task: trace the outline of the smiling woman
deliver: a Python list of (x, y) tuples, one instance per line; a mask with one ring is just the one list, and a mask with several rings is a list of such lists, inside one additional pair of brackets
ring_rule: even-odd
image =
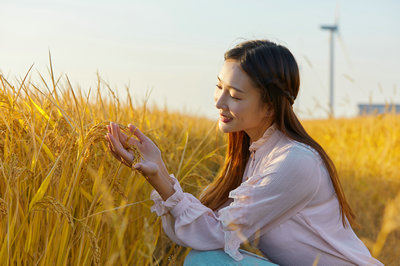
[[(221, 79), (218, 75), (217, 77), (221, 85), (217, 85), (215, 90), (214, 99), (216, 103), (216, 108), (220, 110), (220, 114), (222, 117), (220, 120), (220, 128), (224, 133), (236, 131), (238, 132), (244, 130), (252, 141), (260, 138), (265, 130), (273, 123), (273, 111), (270, 105), (261, 101), (261, 97), (260, 90), (253, 86), (250, 77), (244, 72), (236, 61), (236, 60), (229, 59), (224, 62), (220, 73)], [(241, 96), (239, 99), (239, 93)]]
[[(128, 126), (137, 138), (129, 139), (113, 122), (107, 135), (111, 150), (117, 159), (130, 163), (135, 159), (132, 153), (125, 151), (129, 145), (136, 145), (144, 158), (133, 167), (140, 171), (154, 188), (151, 194), (154, 204), (150, 209), (161, 217), (164, 230), (171, 240), (180, 245), (193, 248), (184, 264), (189, 265), (207, 264), (211, 261), (220, 264), (234, 264), (240, 261), (242, 265), (270, 265), (267, 259), (280, 265), (312, 265), (317, 262), (321, 265), (383, 265), (372, 257), (368, 249), (355, 234), (351, 226), (356, 224), (354, 215), (345, 197), (334, 165), (322, 147), (307, 134), (294, 112), (292, 106), (299, 90), (300, 80), (297, 63), (288, 49), (267, 40), (253, 40), (240, 43), (224, 54), (225, 61), (219, 74), (214, 96), (216, 108), (220, 111), (219, 129), (229, 135), (225, 162), (216, 178), (202, 193), (199, 200), (191, 194), (183, 192), (179, 182), (173, 174), (169, 174), (161, 158), (161, 152), (153, 142), (133, 125)], [(259, 248), (265, 259), (239, 249), (240, 245), (246, 241)]]

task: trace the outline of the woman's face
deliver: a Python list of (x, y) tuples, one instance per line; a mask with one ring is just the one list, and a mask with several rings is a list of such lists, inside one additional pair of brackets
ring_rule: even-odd
[(252, 85), (250, 78), (240, 67), (236, 60), (227, 59), (225, 62), (218, 76), (218, 82), (215, 89), (214, 98), (216, 104), (216, 108), (220, 110), (219, 129), (224, 133), (241, 131), (242, 130), (246, 132), (252, 140), (257, 140), (272, 123), (272, 111), (269, 109), (267, 104), (261, 102), (261, 96), (259, 90)]

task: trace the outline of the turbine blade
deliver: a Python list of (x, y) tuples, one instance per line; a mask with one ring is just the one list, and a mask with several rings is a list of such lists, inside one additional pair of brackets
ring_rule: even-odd
[(347, 48), (340, 32), (338, 30), (337, 34), (338, 40), (342, 50), (345, 58), (350, 68), (352, 68), (352, 65), (349, 54), (347, 51)]
[(337, 0), (336, 3), (335, 18), (335, 25), (338, 25), (339, 23), (339, 19), (340, 15), (339, 12), (340, 14), (339, 0)]

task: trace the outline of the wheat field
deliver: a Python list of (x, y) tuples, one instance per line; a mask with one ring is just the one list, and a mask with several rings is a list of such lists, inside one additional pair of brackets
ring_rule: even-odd
[[(204, 118), (187, 115), (156, 107), (148, 108), (147, 99), (139, 101), (130, 95), (122, 101), (114, 92), (112, 88), (98, 77), (97, 87), (84, 94), (81, 89), (72, 88), (67, 76), (54, 77), (51, 66), (49, 78), (36, 83), (30, 81), (29, 70), (25, 77), (12, 82), (1, 75), (0, 94), (0, 264), (6, 265), (180, 265), (190, 250), (176, 245), (168, 239), (162, 230), (161, 220), (149, 210), (153, 203), (150, 199), (151, 187), (140, 174), (119, 163), (108, 151), (104, 137), (106, 126), (111, 120), (125, 126), (129, 123), (135, 124), (159, 146), (169, 172), (175, 174), (185, 191), (197, 195), (215, 177), (224, 159), (226, 138), (217, 128), (217, 123)], [(396, 265), (400, 258), (400, 116), (392, 114), (345, 119), (302, 121), (307, 130), (325, 149), (336, 165), (348, 199), (357, 216), (360, 226), (353, 229), (374, 255), (386, 265)], [(247, 246), (243, 248), (259, 252)]]

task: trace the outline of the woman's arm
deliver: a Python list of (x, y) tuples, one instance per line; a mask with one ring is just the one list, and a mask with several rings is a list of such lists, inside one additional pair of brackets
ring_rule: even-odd
[[(303, 208), (313, 197), (319, 186), (320, 177), (319, 164), (313, 154), (301, 152), (297, 149), (292, 149), (276, 157), (272, 162), (265, 166), (264, 172), (251, 177), (237, 188), (229, 193), (229, 197), (235, 199), (230, 205), (218, 211), (219, 217), (209, 208), (205, 206), (191, 194), (183, 192), (178, 180), (172, 175), (165, 175), (166, 169), (161, 171), (159, 167), (161, 158), (161, 154), (152, 141), (143, 135), (140, 131), (136, 129), (136, 135), (142, 143), (136, 143), (143, 155), (143, 161), (135, 165), (147, 179), (159, 194), (152, 192), (152, 198), (155, 203), (152, 207), (152, 211), (156, 211), (158, 216), (162, 217), (163, 227), (168, 236), (178, 244), (200, 250), (211, 250), (224, 247), (225, 252), (237, 260), (242, 259), (238, 249), (243, 240), (250, 239), (259, 229), (265, 231), (284, 222)], [(112, 134), (109, 138), (113, 145), (118, 145)], [(120, 157), (125, 155), (127, 160), (132, 159), (129, 155), (119, 153)]]
[(172, 241), (180, 245), (192, 248), (198, 250), (209, 250), (220, 249), (224, 247), (224, 231), (221, 222), (212, 210), (204, 205), (195, 197), (192, 194), (183, 192), (178, 180), (171, 174), (170, 176), (174, 182), (173, 188), (175, 193), (166, 200), (163, 200), (156, 190), (151, 191), (151, 198), (154, 202), (151, 211), (156, 213), (162, 220), (162, 224), (164, 231)]
[(171, 177), (163, 172), (157, 172), (157, 174), (151, 178), (148, 179), (149, 183), (151, 184), (165, 202), (170, 196), (171, 196), (176, 192), (173, 188), (173, 183), (171, 183), (170, 179)]

